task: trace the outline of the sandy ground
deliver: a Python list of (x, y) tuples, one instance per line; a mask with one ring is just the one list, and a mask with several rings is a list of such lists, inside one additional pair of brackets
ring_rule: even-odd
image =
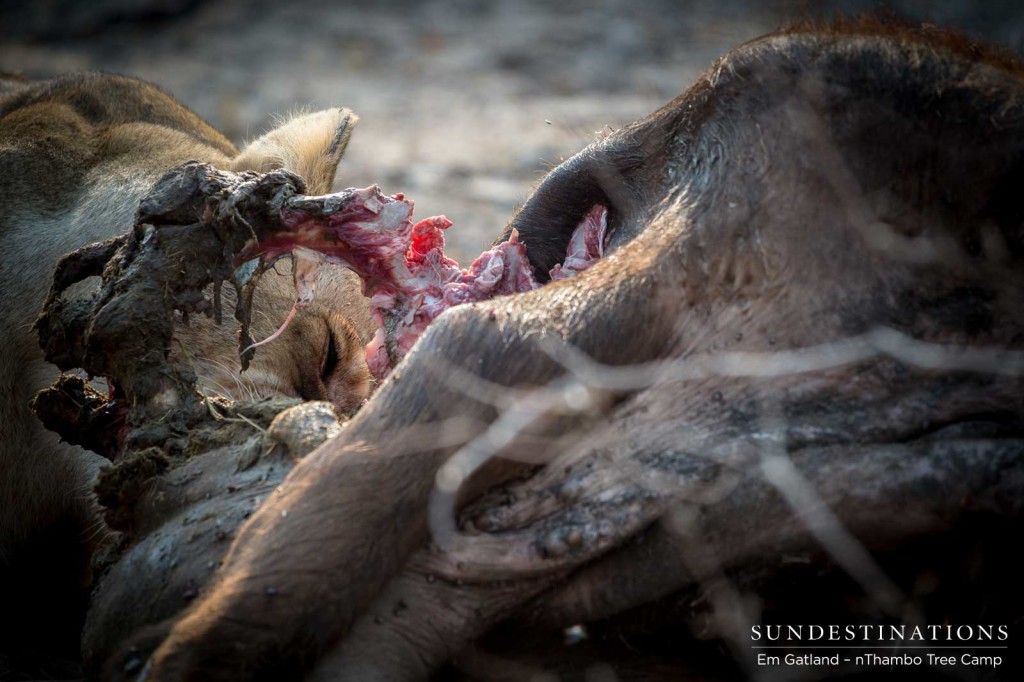
[(887, 7), (900, 16), (954, 25), (1019, 50), (1024, 44), (1024, 10), (1013, 2), (862, 2), (603, 0), (476, 2), (465, 0), (294, 3), (264, 0), (223, 0), (202, 3), (191, 0), (0, 0), (0, 68), (39, 77), (82, 68), (133, 74), (162, 85), (239, 144), (272, 127), (275, 116), (302, 108), (350, 105), (363, 119), (339, 173), (338, 188), (379, 183), (386, 192), (404, 192), (416, 201), (418, 217), (444, 213), (456, 223), (448, 232), (449, 249), (459, 258), (473, 255), (496, 235), (544, 172), (600, 135), (647, 114), (683, 91), (713, 60), (736, 45), (796, 19)]

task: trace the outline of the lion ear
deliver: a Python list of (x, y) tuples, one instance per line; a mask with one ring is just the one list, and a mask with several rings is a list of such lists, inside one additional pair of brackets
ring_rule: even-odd
[(232, 161), (231, 170), (238, 172), (249, 170), (265, 172), (280, 168), (285, 168), (303, 177), (307, 185), (307, 192), (314, 195), (329, 193), (335, 177), (337, 166), (350, 139), (352, 131), (359, 119), (349, 108), (334, 108), (296, 116), (252, 142)]

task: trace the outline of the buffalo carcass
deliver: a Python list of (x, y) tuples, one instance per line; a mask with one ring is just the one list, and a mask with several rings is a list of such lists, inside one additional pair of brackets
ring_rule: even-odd
[(912, 543), (979, 520), (1016, 529), (1024, 498), (1022, 213), (1017, 195), (1024, 176), (1024, 69), (1016, 59), (940, 31), (861, 21), (826, 27), (802, 26), (749, 43), (722, 58), (687, 92), (647, 118), (606, 137), (559, 166), (542, 182), (504, 233), (517, 232), (537, 273), (546, 273), (563, 258), (573, 230), (595, 205), (609, 206), (607, 255), (589, 270), (534, 291), (454, 308), (439, 317), (340, 435), (304, 458), (240, 530), (217, 573), (182, 616), (138, 637), (110, 662), (110, 675), (150, 680), (329, 679), (422, 680), (504, 620), (539, 628), (586, 623), (664, 598), (696, 582), (714, 583), (715, 632), (749, 655), (748, 607), (721, 578), (765, 575), (792, 558), (826, 555), (858, 584), (868, 608), (906, 623), (924, 617), (913, 592), (882, 569), (869, 552)]

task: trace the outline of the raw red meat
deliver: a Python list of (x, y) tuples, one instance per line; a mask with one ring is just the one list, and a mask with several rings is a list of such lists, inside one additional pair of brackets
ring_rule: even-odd
[[(491, 299), (496, 296), (533, 290), (539, 286), (523, 244), (514, 230), (509, 240), (486, 250), (466, 270), (444, 254), (444, 231), (453, 223), (443, 216), (431, 217), (412, 224), (413, 202), (400, 193), (389, 197), (374, 186), (316, 198), (296, 198), (280, 213), (285, 229), (258, 243), (250, 242), (239, 256), (239, 263), (258, 256), (266, 262), (290, 251), (295, 259), (297, 308), (312, 301), (317, 266), (321, 258), (347, 266), (359, 275), (379, 330), (365, 351), (369, 368), (376, 378), (383, 378), (408, 351), (432, 320), (452, 306)], [(565, 262), (550, 270), (551, 280), (565, 279), (589, 267), (603, 255), (608, 209), (598, 204), (588, 212), (571, 237)]]

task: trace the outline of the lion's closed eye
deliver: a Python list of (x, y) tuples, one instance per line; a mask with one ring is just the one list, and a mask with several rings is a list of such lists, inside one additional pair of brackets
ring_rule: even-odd
[(338, 343), (333, 332), (328, 323), (327, 336), (327, 347), (324, 356), (324, 362), (321, 372), (321, 376), (326, 384), (329, 379), (336, 369), (339, 363)]
[(349, 321), (340, 315), (332, 314), (326, 318), (326, 341), (322, 367), (320, 375), (328, 398), (343, 413), (355, 408), (369, 394), (369, 373), (365, 361), (364, 346), (355, 330)]

